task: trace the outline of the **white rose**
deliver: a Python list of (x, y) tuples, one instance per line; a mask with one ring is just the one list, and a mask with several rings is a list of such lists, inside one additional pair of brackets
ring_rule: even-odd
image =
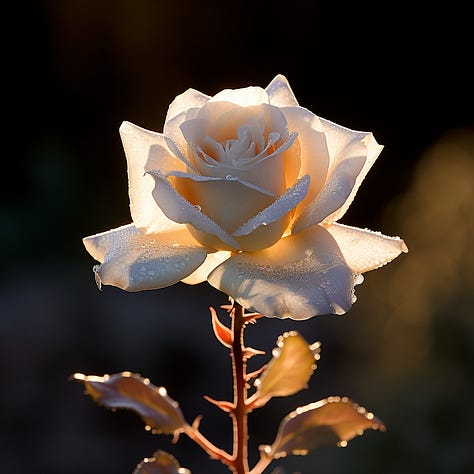
[(133, 224), (84, 238), (85, 249), (102, 264), (95, 268), (99, 283), (117, 286), (130, 292), (166, 287), (180, 281), (193, 284), (207, 280), (245, 307), (269, 317), (304, 319), (320, 314), (347, 312), (354, 301), (354, 285), (361, 282), (361, 273), (380, 267), (407, 250), (402, 239), (335, 223), (344, 215), (365, 176), (382, 149), (371, 133), (353, 131), (320, 118), (299, 105), (285, 77), (278, 75), (265, 89), (254, 87), (222, 91), (212, 98), (191, 88), (178, 96), (169, 107), (162, 133), (154, 133), (124, 121), (120, 130), (128, 165), (130, 206)]

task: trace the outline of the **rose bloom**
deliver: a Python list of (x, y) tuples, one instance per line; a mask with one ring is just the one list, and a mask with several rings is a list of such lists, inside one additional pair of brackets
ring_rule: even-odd
[(191, 89), (176, 97), (169, 107), (162, 133), (149, 131), (127, 122), (123, 123), (120, 130), (128, 165), (130, 207), (133, 223), (83, 239), (86, 249), (101, 264), (94, 267), (98, 284), (113, 285), (128, 291), (150, 290), (169, 286), (180, 281), (191, 284), (207, 281), (242, 305), (267, 317), (306, 319), (318, 314), (345, 313), (355, 300), (354, 286), (362, 281), (362, 273), (382, 266), (407, 250), (402, 239), (337, 223), (347, 210), (364, 178), (382, 149), (371, 133), (350, 130), (319, 117), (299, 105), (285, 77), (278, 74), (266, 88), (254, 87), (222, 91), (212, 97)]

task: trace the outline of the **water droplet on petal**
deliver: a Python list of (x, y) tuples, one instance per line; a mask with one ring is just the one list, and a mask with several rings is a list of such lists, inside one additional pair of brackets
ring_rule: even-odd
[(201, 209), (202, 209), (200, 205), (194, 205), (194, 208), (199, 211), (201, 211)]
[(100, 265), (94, 265), (93, 268), (95, 282), (99, 290), (102, 291), (102, 284), (101, 279), (99, 273)]
[(358, 274), (354, 275), (354, 285), (358, 285), (362, 284), (364, 280), (364, 276), (361, 274)]

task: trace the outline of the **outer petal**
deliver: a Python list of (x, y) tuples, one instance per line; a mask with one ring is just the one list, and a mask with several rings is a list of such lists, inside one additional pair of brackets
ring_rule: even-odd
[(188, 109), (165, 122), (163, 132), (166, 138), (168, 146), (179, 159), (193, 169), (193, 165), (191, 164), (186, 156), (187, 144), (185, 140), (180, 127), (184, 122), (195, 118), (199, 112), (200, 108), (197, 107)]
[(297, 217), (301, 212), (321, 191), (326, 181), (330, 164), (330, 156), (327, 143), (326, 138), (321, 120), (313, 113), (308, 110), (301, 107), (287, 107), (281, 109), (288, 123), (289, 130), (298, 133), (301, 160), (300, 171), (300, 175), (308, 174), (311, 178), (311, 186), (307, 195), (299, 206), (295, 217)]
[(194, 89), (190, 88), (183, 93), (177, 96), (170, 105), (166, 116), (165, 123), (171, 120), (180, 114), (192, 108), (199, 108), (203, 106), (211, 97), (201, 92)]
[[(370, 169), (380, 154), (383, 148), (383, 145), (378, 144), (372, 133), (365, 133), (363, 141), (366, 148), (366, 159), (362, 169), (356, 178), (355, 183), (350, 194), (349, 195), (342, 206), (335, 212), (326, 218), (325, 221), (329, 223), (337, 221), (343, 216), (349, 207), (353, 200), (362, 182)], [(328, 121), (321, 119), (324, 125), (326, 130), (333, 129), (338, 126)], [(365, 132), (355, 132), (358, 133), (363, 133)]]
[(162, 134), (149, 131), (128, 122), (123, 122), (120, 128), (120, 132), (127, 160), (128, 170), (130, 206), (132, 218), (136, 226), (150, 232), (159, 232), (177, 229), (182, 227), (165, 216), (153, 198), (154, 179), (145, 172), (155, 169), (165, 172), (184, 169), (183, 165), (168, 151)]
[(398, 237), (391, 237), (366, 229), (361, 229), (339, 224), (332, 224), (326, 228), (336, 240), (340, 248), (349, 267), (356, 273), (360, 274), (380, 267), (388, 263), (398, 256), (401, 252), (407, 253), (408, 249), (403, 240)]
[(218, 267), (209, 275), (208, 280), (212, 285), (229, 295), (246, 308), (254, 310), (268, 317), (306, 319), (316, 315), (332, 313), (341, 314), (349, 310), (352, 304), (354, 280), (352, 272), (347, 265), (336, 242), (329, 232), (319, 226), (315, 226), (300, 234), (281, 239), (274, 247), (253, 253), (241, 253), (233, 256)]
[(231, 256), (231, 252), (227, 251), (219, 251), (208, 254), (204, 263), (196, 270), (190, 275), (182, 280), (183, 283), (190, 284), (192, 285), (201, 283), (205, 281), (210, 273), (214, 269)]
[(202, 264), (206, 258), (207, 251), (192, 238), (186, 229), (158, 234), (144, 234), (132, 224), (82, 239), (88, 252), (97, 260), (103, 264), (94, 268), (99, 286), (103, 284), (116, 286), (127, 291), (137, 291), (155, 289), (170, 286), (188, 276)]
[(298, 106), (298, 102), (285, 76), (279, 74), (273, 79), (265, 89), (268, 95), (270, 104), (279, 107), (289, 107)]
[(263, 104), (264, 103), (268, 104), (268, 96), (265, 90), (257, 86), (250, 86), (250, 87), (235, 89), (224, 89), (211, 98), (209, 102), (225, 101), (233, 103), (244, 107)]
[(354, 186), (358, 174), (361, 170), (364, 164), (365, 160), (364, 156), (358, 156), (345, 159), (338, 163), (334, 168), (328, 180), (318, 196), (305, 207), (300, 215), (296, 219), (292, 229), (292, 233), (297, 233), (306, 228), (322, 222), (326, 217), (335, 211), (346, 201)]
[(327, 219), (327, 222), (333, 222), (335, 217), (340, 218), (347, 209), (363, 179), (383, 147), (376, 143), (371, 133), (353, 131), (324, 120), (320, 119), (324, 127), (330, 159), (328, 175), (321, 193), (306, 206), (294, 225), (292, 232), (297, 233), (306, 228)]

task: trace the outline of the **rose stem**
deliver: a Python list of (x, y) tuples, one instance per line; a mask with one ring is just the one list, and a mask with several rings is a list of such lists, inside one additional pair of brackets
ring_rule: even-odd
[(244, 354), (244, 345), (243, 336), (245, 327), (244, 310), (242, 306), (234, 301), (232, 326), (233, 336), (233, 341), (231, 351), (233, 374), (234, 396), (234, 406), (232, 411), (234, 444), (233, 453), (233, 472), (240, 474), (246, 474), (249, 472), (248, 463), (248, 434), (247, 417), (248, 411), (245, 403), (247, 398), (246, 365), (246, 358)]

